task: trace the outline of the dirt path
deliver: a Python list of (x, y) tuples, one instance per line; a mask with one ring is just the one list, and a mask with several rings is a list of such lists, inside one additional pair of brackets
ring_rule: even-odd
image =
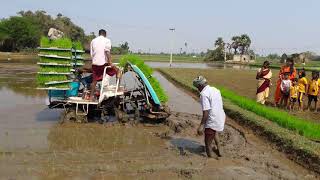
[[(43, 104), (43, 95), (31, 91), (27, 93), (22, 88), (31, 88), (29, 79), (25, 79), (22, 87), (10, 82), (0, 81), (2, 86), (1, 96), (6, 97), (7, 103), (0, 106), (0, 115), (1, 119), (0, 128), (0, 179), (312, 179), (316, 178), (312, 173), (290, 161), (256, 137), (229, 119), (225, 130), (221, 137), (223, 144), (224, 157), (218, 160), (206, 158), (202, 144), (202, 137), (195, 136), (195, 130), (199, 121), (201, 110), (197, 102), (156, 73), (156, 75), (169, 93), (170, 99), (169, 105), (174, 112), (164, 124), (143, 124), (133, 125), (107, 124), (101, 125), (93, 123), (85, 124), (70, 124), (58, 125), (57, 120), (60, 112), (46, 110)], [(13, 104), (8, 100), (15, 98)], [(18, 72), (16, 66), (14, 72)], [(13, 80), (12, 76), (6, 76)]]

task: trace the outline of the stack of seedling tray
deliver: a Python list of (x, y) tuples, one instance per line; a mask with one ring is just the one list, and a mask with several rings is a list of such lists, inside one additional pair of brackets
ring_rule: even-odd
[(46, 37), (42, 37), (41, 39), (39, 51), (39, 60), (37, 64), (40, 66), (37, 76), (38, 89), (51, 90), (70, 90), (70, 83), (74, 80), (69, 77), (74, 74), (73, 73), (76, 68), (83, 65), (83, 58), (82, 56), (84, 52), (81, 43), (77, 42), (78, 43), (72, 43), (71, 39), (65, 38), (54, 40), (50, 40)]

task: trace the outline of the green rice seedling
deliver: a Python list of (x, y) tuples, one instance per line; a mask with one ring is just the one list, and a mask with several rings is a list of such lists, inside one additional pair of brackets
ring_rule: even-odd
[(284, 111), (271, 107), (264, 106), (256, 103), (255, 101), (245, 97), (238, 95), (230, 90), (227, 89), (223, 87), (218, 88), (220, 89), (222, 96), (232, 101), (232, 102), (245, 109), (253, 112), (272, 121), (285, 128), (296, 131), (300, 134), (306, 137), (313, 139), (320, 140), (320, 124), (305, 120), (291, 115)]
[(40, 47), (44, 48), (57, 47), (57, 48), (70, 49), (73, 47), (77, 49), (78, 50), (83, 50), (83, 48), (81, 42), (72, 42), (71, 39), (67, 38), (62, 38), (54, 40), (50, 40), (49, 38), (43, 36), (40, 41)]
[(163, 102), (167, 102), (169, 98), (168, 97), (168, 96), (164, 90), (161, 86), (159, 82), (156, 78), (152, 77), (150, 77), (149, 80), (150, 83), (154, 89), (157, 94), (160, 101)]
[(48, 87), (63, 88), (70, 88), (70, 83), (68, 82), (64, 83), (58, 84), (46, 85), (43, 87)]
[[(70, 48), (74, 48), (77, 50), (83, 50), (81, 43), (77, 42), (73, 43), (69, 38), (63, 38), (55, 40), (50, 40), (46, 37), (42, 37), (40, 44), (41, 47), (39, 51), (40, 54), (39, 63), (53, 63), (51, 64), (44, 64), (40, 65), (39, 73), (37, 76), (37, 84), (41, 87), (47, 87), (68, 88), (70, 83), (49, 84), (45, 84), (54, 81), (67, 81), (67, 75), (51, 74), (44, 74), (47, 73), (69, 73), (72, 68), (71, 64), (75, 63), (81, 65), (83, 64), (83, 60), (78, 59), (76, 60), (72, 59), (72, 56), (77, 56), (81, 57), (84, 52), (73, 52)], [(54, 57), (45, 57), (41, 55), (52, 55), (70, 58), (66, 59)], [(60, 66), (65, 64), (71, 66)], [(45, 48), (53, 48), (51, 49), (43, 49)], [(53, 49), (55, 48), (61, 48), (59, 49)]]
[[(52, 58), (44, 57), (40, 57), (39, 62), (44, 63), (50, 63), (65, 64), (71, 64), (75, 62), (73, 61), (71, 61), (66, 59)], [(82, 64), (80, 65), (84, 64), (83, 60), (77, 60), (76, 63), (78, 64)]]
[(71, 68), (72, 67), (64, 66), (40, 66), (40, 71), (38, 72), (58, 72), (65, 73), (63, 72), (67, 73), (70, 72)]
[(36, 77), (38, 85), (45, 85), (46, 82), (57, 81), (64, 81), (68, 80), (67, 76), (65, 75), (51, 75), (37, 74), (37, 77)]
[(133, 55), (126, 55), (121, 58), (119, 63), (121, 64), (119, 65), (123, 67), (129, 62), (137, 66), (144, 74), (146, 76), (161, 102), (164, 103), (168, 101), (168, 97), (164, 90), (161, 86), (157, 79), (156, 80), (153, 76), (152, 78), (153, 69), (144, 63), (145, 62), (138, 57)]
[(44, 57), (40, 57), (39, 60), (39, 62), (46, 63), (51, 63), (66, 64), (70, 64), (71, 62), (70, 60), (66, 59), (54, 58)]
[(76, 52), (77, 53), (70, 51), (72, 50), (67, 50), (63, 51), (59, 50), (54, 50), (40, 49), (39, 52), (40, 54), (47, 55), (55, 55), (65, 57), (72, 57), (70, 56), (77, 54), (75, 55), (80, 56), (84, 53)]
[(73, 47), (77, 50), (83, 50), (83, 47), (81, 42), (78, 41), (73, 43)]
[(63, 38), (55, 40), (50, 40), (50, 39), (46, 37), (42, 37), (40, 42), (40, 46), (46, 48), (54, 47), (61, 48), (71, 49), (72, 47), (72, 41), (68, 38)]
[(72, 55), (71, 51), (67, 51), (51, 50), (40, 50), (39, 53), (45, 55), (55, 55), (65, 57), (71, 57)]

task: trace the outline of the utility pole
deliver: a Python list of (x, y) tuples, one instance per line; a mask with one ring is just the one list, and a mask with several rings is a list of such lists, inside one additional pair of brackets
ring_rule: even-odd
[(172, 33), (171, 42), (171, 46), (170, 59), (170, 63), (169, 65), (171, 68), (172, 64), (172, 60), (173, 52), (173, 48), (174, 44), (173, 46), (174, 42), (174, 34), (175, 28), (171, 28), (169, 29)]

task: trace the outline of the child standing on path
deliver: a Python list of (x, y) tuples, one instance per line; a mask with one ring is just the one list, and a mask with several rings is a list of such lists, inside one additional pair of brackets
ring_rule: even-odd
[(317, 104), (319, 93), (320, 85), (319, 72), (315, 71), (313, 71), (312, 74), (312, 78), (309, 82), (308, 89), (308, 110), (310, 110), (310, 107), (313, 100), (315, 102), (314, 111), (317, 112)]
[(304, 104), (303, 99), (304, 101), (304, 95), (306, 94), (308, 86), (308, 81), (306, 77), (305, 78), (306, 74), (304, 69), (303, 69), (299, 71), (299, 76), (298, 85), (299, 89), (298, 92), (298, 96), (299, 110), (304, 110)]
[(295, 78), (292, 83), (292, 86), (290, 88), (290, 100), (289, 109), (291, 112), (294, 108), (296, 101), (297, 103), (298, 95), (299, 88), (298, 84), (298, 80), (299, 79)]
[(290, 94), (291, 80), (289, 78), (289, 73), (285, 73), (284, 76), (284, 77), (281, 82), (280, 88), (281, 92), (281, 99), (280, 104), (281, 106), (286, 108), (288, 104), (288, 101)]

